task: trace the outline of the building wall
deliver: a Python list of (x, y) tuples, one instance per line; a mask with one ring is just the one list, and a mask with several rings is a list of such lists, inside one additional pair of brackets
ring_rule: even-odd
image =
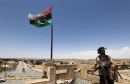
[(60, 74), (56, 74), (56, 79), (58, 79), (62, 78), (66, 80), (73, 79), (74, 77), (74, 68), (77, 67), (73, 64), (66, 64), (62, 65), (58, 65), (56, 66), (56, 70), (60, 70), (67, 69), (67, 73)]
[[(87, 80), (91, 81), (95, 83), (99, 83), (99, 77), (94, 75), (87, 74), (87, 69), (82, 69), (75, 71), (77, 70), (73, 70), (77, 67), (73, 64), (70, 65), (68, 64), (64, 65), (57, 65), (54, 67), (53, 67), (48, 66), (50, 67), (47, 66), (47, 78), (49, 78), (45, 80), (47, 81), (43, 80), (38, 82), (37, 80), (37, 82), (27, 83), (25, 84), (55, 84), (56, 80), (60, 79), (61, 77), (61, 79), (70, 80), (74, 79), (75, 77), (79, 77), (84, 79)], [(63, 69), (67, 69), (67, 73), (56, 74), (56, 70), (62, 70)]]
[(55, 80), (56, 76), (55, 73), (56, 75), (56, 68), (54, 67), (49, 66), (48, 68), (47, 66), (47, 76), (48, 78), (47, 79), (43, 79), (37, 80), (26, 81), (25, 84), (55, 84), (55, 82), (56, 78)]

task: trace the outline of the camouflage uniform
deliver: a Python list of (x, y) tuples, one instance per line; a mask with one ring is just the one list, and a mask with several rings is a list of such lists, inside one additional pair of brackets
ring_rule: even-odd
[(100, 84), (106, 84), (105, 81), (106, 79), (107, 83), (108, 84), (114, 84), (114, 71), (111, 70), (111, 65), (113, 62), (111, 59), (111, 57), (107, 55), (99, 55), (96, 59), (96, 63), (97, 67), (96, 67), (99, 71), (100, 80)]

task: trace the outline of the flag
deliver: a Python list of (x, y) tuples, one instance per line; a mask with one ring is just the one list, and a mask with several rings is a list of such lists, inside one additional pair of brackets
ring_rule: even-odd
[(51, 13), (52, 11), (52, 7), (49, 7), (48, 9), (39, 14), (35, 15), (32, 15), (30, 12), (28, 16), (30, 23), (31, 24), (39, 28), (50, 25), (52, 25), (52, 17)]

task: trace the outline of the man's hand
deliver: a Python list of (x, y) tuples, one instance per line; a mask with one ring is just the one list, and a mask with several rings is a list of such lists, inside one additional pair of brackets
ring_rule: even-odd
[(97, 72), (97, 68), (96, 67), (92, 67), (92, 75), (96, 70)]
[(111, 70), (115, 71), (116, 69), (117, 71), (118, 66), (117, 65), (113, 63), (112, 65), (111, 63)]

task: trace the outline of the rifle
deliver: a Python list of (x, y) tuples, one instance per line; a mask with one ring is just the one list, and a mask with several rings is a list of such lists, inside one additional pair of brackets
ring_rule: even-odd
[(106, 78), (107, 72), (103, 65), (101, 63), (100, 66), (94, 68), (94, 70), (88, 72), (91, 72), (92, 75), (96, 75), (94, 74), (92, 73), (94, 72), (98, 69), (102, 69), (103, 71), (104, 78), (105, 84), (108, 84)]
[(117, 69), (119, 67), (117, 65), (113, 64), (112, 63), (111, 68), (112, 70), (117, 72), (121, 79), (123, 79), (121, 75), (120, 74)]
[(117, 69), (115, 71), (117, 72), (121, 79), (123, 79), (121, 75), (120, 74)]

